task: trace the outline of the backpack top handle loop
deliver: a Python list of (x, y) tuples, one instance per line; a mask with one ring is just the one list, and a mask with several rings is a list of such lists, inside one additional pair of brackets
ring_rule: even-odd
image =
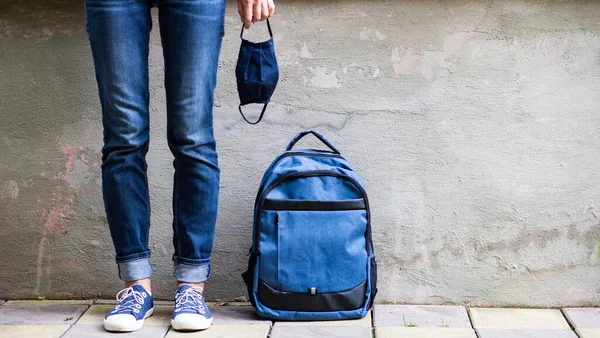
[(296, 135), (290, 142), (287, 147), (285, 151), (290, 151), (300, 139), (309, 134), (311, 134), (318, 138), (318, 139), (336, 154), (340, 154), (340, 152), (335, 145), (325, 137), (325, 136), (318, 132), (314, 130), (305, 130)]

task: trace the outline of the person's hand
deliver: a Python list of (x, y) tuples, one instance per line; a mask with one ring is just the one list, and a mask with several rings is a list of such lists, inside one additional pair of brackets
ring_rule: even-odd
[(263, 21), (272, 16), (275, 8), (274, 1), (272, 0), (238, 0), (238, 12), (244, 24), (244, 27), (247, 29), (251, 27), (252, 23), (259, 21)]

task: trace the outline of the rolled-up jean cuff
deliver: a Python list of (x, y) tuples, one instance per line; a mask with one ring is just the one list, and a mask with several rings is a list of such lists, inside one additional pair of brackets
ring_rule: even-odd
[(174, 266), (174, 276), (176, 280), (182, 282), (199, 283), (207, 281), (211, 274), (211, 270), (210, 261), (200, 264), (189, 264), (180, 262), (175, 259)]
[(150, 259), (149, 257), (142, 257), (142, 258), (125, 261), (121, 262), (117, 262), (119, 271), (119, 278), (124, 281), (130, 281), (143, 279), (151, 277), (153, 270)]

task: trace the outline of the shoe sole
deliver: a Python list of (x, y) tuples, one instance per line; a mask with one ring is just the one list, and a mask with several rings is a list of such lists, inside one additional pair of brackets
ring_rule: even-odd
[(108, 322), (104, 318), (103, 325), (105, 330), (111, 332), (131, 332), (136, 331), (142, 328), (144, 323), (144, 320), (149, 317), (153, 315), (154, 308), (152, 308), (146, 312), (146, 314), (143, 319), (136, 321), (135, 326), (125, 327), (124, 326), (113, 323)]
[(181, 331), (197, 331), (209, 329), (212, 324), (213, 318), (212, 316), (211, 318), (202, 320), (186, 321), (171, 319), (171, 325), (174, 330)]

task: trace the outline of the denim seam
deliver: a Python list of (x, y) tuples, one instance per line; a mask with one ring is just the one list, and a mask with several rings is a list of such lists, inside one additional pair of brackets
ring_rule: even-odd
[(175, 256), (173, 259), (177, 265), (178, 264), (192, 266), (199, 266), (210, 265), (211, 259), (212, 258), (200, 259), (193, 259), (195, 260), (188, 259), (181, 257)]
[[(151, 207), (149, 191), (148, 176), (146, 171), (145, 176), (146, 189), (147, 201), (146, 199), (147, 205), (147, 211), (148, 209), (147, 216), (147, 223), (145, 241), (145, 246), (146, 250), (149, 250), (149, 234), (150, 230), (151, 212)], [(146, 145), (146, 149), (145, 151), (146, 153), (149, 146), (150, 145)]]
[(180, 173), (179, 166), (179, 162), (177, 158), (175, 158), (175, 173), (174, 190), (175, 190), (173, 199), (174, 201), (174, 208), (173, 212), (174, 216), (174, 233), (176, 238), (177, 246), (176, 250), (175, 255), (181, 254), (181, 238), (179, 232), (178, 206), (179, 192), (179, 177)]
[(143, 252), (145, 253), (134, 254), (126, 256), (124, 256), (128, 258), (122, 259), (116, 258), (116, 262), (119, 263), (124, 263), (143, 259), (150, 258), (150, 252)]
[[(146, 155), (149, 149), (149, 140), (145, 147), (144, 157), (144, 161), (146, 164), (146, 171), (145, 175), (147, 199), (146, 198), (148, 214), (147, 217), (146, 242), (145, 245), (147, 250), (149, 250), (149, 239), (151, 216), (151, 206), (148, 181), (147, 168)], [(148, 67), (145, 67), (146, 83), (147, 83), (146, 87), (148, 90), (146, 94), (146, 107), (148, 107), (148, 121), (147, 130), (148, 138), (150, 137), (149, 106), (150, 101), (149, 98), (149, 74)], [(148, 37), (145, 45), (146, 47), (146, 64), (148, 64), (149, 54), (150, 33), (152, 29), (152, 19), (150, 10), (147, 10), (147, 12), (149, 23)]]

